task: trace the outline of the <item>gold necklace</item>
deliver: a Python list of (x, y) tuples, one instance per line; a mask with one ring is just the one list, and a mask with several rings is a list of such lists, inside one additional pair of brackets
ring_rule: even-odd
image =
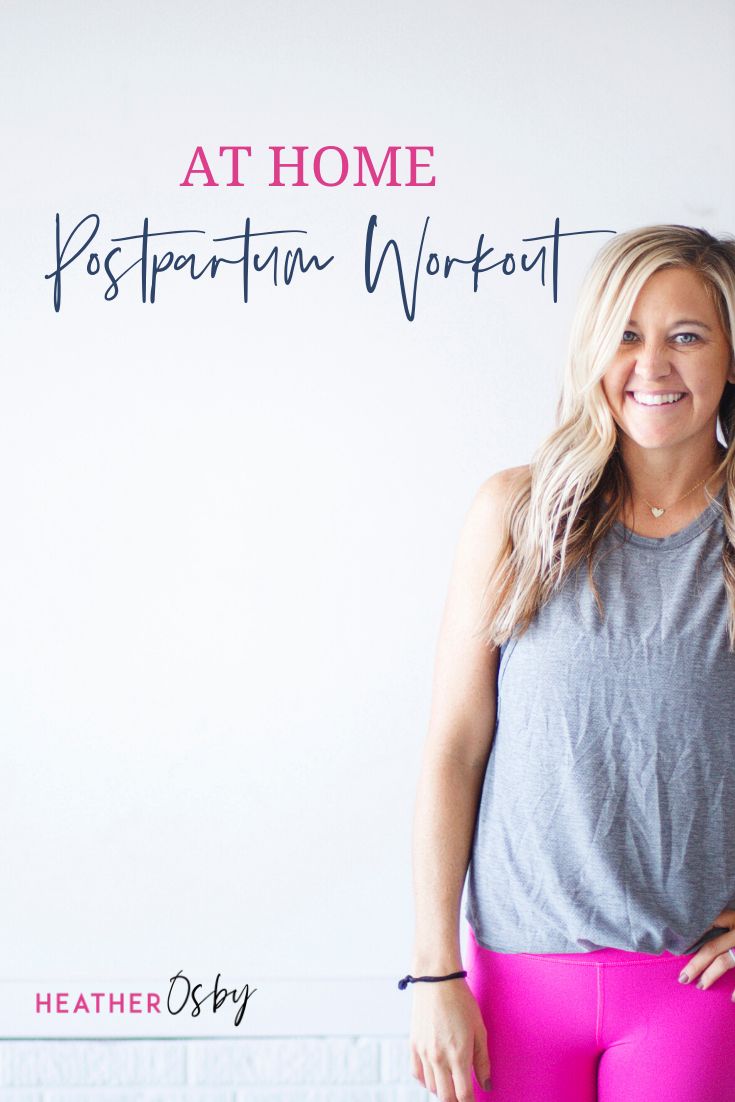
[(694, 486), (685, 494), (667, 507), (660, 507), (652, 505), (644, 496), (642, 499), (649, 508), (652, 514), (655, 518), (659, 518), (672, 508), (683, 500), (708, 480), (711, 475), (703, 479)]

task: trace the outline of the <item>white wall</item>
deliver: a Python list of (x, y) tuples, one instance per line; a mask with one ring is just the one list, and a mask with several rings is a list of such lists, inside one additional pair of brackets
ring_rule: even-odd
[[(390, 261), (373, 295), (364, 287), (362, 266), (367, 218), (377, 213), (379, 243), (396, 236), (410, 266), (428, 215), (427, 250), (470, 258), (481, 232), (498, 253), (536, 251), (522, 239), (560, 231), (621, 230), (653, 221), (676, 221), (735, 231), (733, 8), (725, 0), (607, 5), (480, 2), (270, 3), (6, 2), (0, 12), (3, 133), (2, 398), (0, 405), (0, 702), (3, 778), (0, 1032), (19, 1036), (18, 984), (70, 990), (107, 979), (166, 984), (179, 968), (201, 983), (289, 984), (305, 1005), (284, 1032), (312, 1033), (335, 1014), (323, 981), (349, 981), (340, 1011), (345, 1032), (400, 1032), (408, 1020), (409, 997), (394, 991), (412, 956), (410, 829), (438, 624), (459, 524), (477, 486), (493, 470), (525, 461), (551, 426), (576, 289), (605, 233), (563, 239), (559, 251), (558, 302), (534, 273), (485, 273), (475, 294), (467, 267), (420, 281), (415, 321), (406, 321)], [(192, 285), (182, 274), (161, 277), (156, 305), (142, 303), (130, 275), (113, 303), (103, 301), (103, 281), (70, 267), (57, 314), (51, 294), (55, 214), (68, 229), (92, 210), (101, 215), (101, 240), (153, 229), (203, 228), (202, 242), (252, 229), (301, 228), (331, 267), (275, 289), (255, 275), (246, 306), (234, 270)], [(268, 188), (265, 155), (270, 145), (433, 145), (436, 188)], [(253, 169), (245, 189), (177, 186), (196, 145), (251, 144)], [(71, 1035), (82, 1027), (58, 1020), (37, 1029)], [(368, 1022), (358, 1009), (380, 989)]]

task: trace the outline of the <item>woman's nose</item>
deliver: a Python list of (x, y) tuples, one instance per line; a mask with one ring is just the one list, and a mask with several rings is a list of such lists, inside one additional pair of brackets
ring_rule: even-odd
[(650, 379), (664, 377), (670, 374), (672, 369), (665, 346), (658, 344), (653, 344), (639, 348), (635, 364), (635, 373), (641, 377)]

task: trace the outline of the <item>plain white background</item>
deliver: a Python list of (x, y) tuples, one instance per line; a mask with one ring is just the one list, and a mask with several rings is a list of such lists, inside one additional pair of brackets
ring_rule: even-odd
[[(603, 4), (407, 3), (27, 3), (5, 0), (0, 17), (3, 130), (0, 455), (0, 664), (2, 907), (0, 922), (5, 1018), (15, 1013), (13, 981), (68, 985), (143, 977), (162, 986), (179, 967), (201, 982), (288, 982), (304, 1001), (287, 1032), (312, 1031), (334, 1008), (324, 980), (352, 983), (355, 1031), (368, 1031), (359, 1008), (373, 998), (376, 1029), (393, 1015), (395, 980), (409, 970), (412, 942), (410, 831), (438, 625), (460, 522), (478, 485), (491, 471), (526, 461), (552, 421), (580, 275), (608, 234), (562, 241), (557, 303), (536, 273), (483, 274), (476, 294), (466, 265), (419, 283), (416, 318), (406, 321), (391, 260), (374, 295), (365, 290), (362, 269), (367, 218), (378, 215), (377, 243), (395, 236), (410, 269), (428, 215), (427, 251), (471, 258), (481, 232), (499, 256), (533, 250), (521, 239), (551, 233), (557, 216), (564, 232), (675, 221), (734, 231), (733, 9), (722, 0)], [(336, 258), (324, 273), (275, 288), (260, 275), (245, 306), (234, 271), (194, 284), (183, 274), (162, 276), (156, 305), (143, 304), (130, 276), (115, 302), (104, 302), (104, 282), (73, 266), (64, 277), (62, 310), (54, 313), (50, 281), (56, 212), (67, 230), (92, 210), (101, 216), (100, 242), (150, 229), (204, 228), (198, 249), (206, 260), (213, 237), (254, 229), (303, 228), (313, 251)], [(378, 157), (388, 145), (433, 145), (436, 188), (268, 188), (268, 145), (367, 145)], [(252, 145), (245, 188), (179, 188), (195, 146)]]

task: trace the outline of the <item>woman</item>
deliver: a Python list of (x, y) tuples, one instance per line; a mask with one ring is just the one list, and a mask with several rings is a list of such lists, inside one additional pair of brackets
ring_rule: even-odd
[[(437, 648), (431, 718), (414, 822), (415, 939), (411, 1055), (413, 1075), (444, 1102), (490, 1098), (505, 1102), (735, 1102), (735, 731), (735, 240), (718, 240), (703, 230), (665, 224), (618, 235), (602, 249), (586, 277), (576, 313), (555, 430), (526, 466), (500, 471), (482, 484), (467, 514), (455, 560)], [(460, 900), (469, 860), (467, 972), (462, 967), (458, 927)]]

